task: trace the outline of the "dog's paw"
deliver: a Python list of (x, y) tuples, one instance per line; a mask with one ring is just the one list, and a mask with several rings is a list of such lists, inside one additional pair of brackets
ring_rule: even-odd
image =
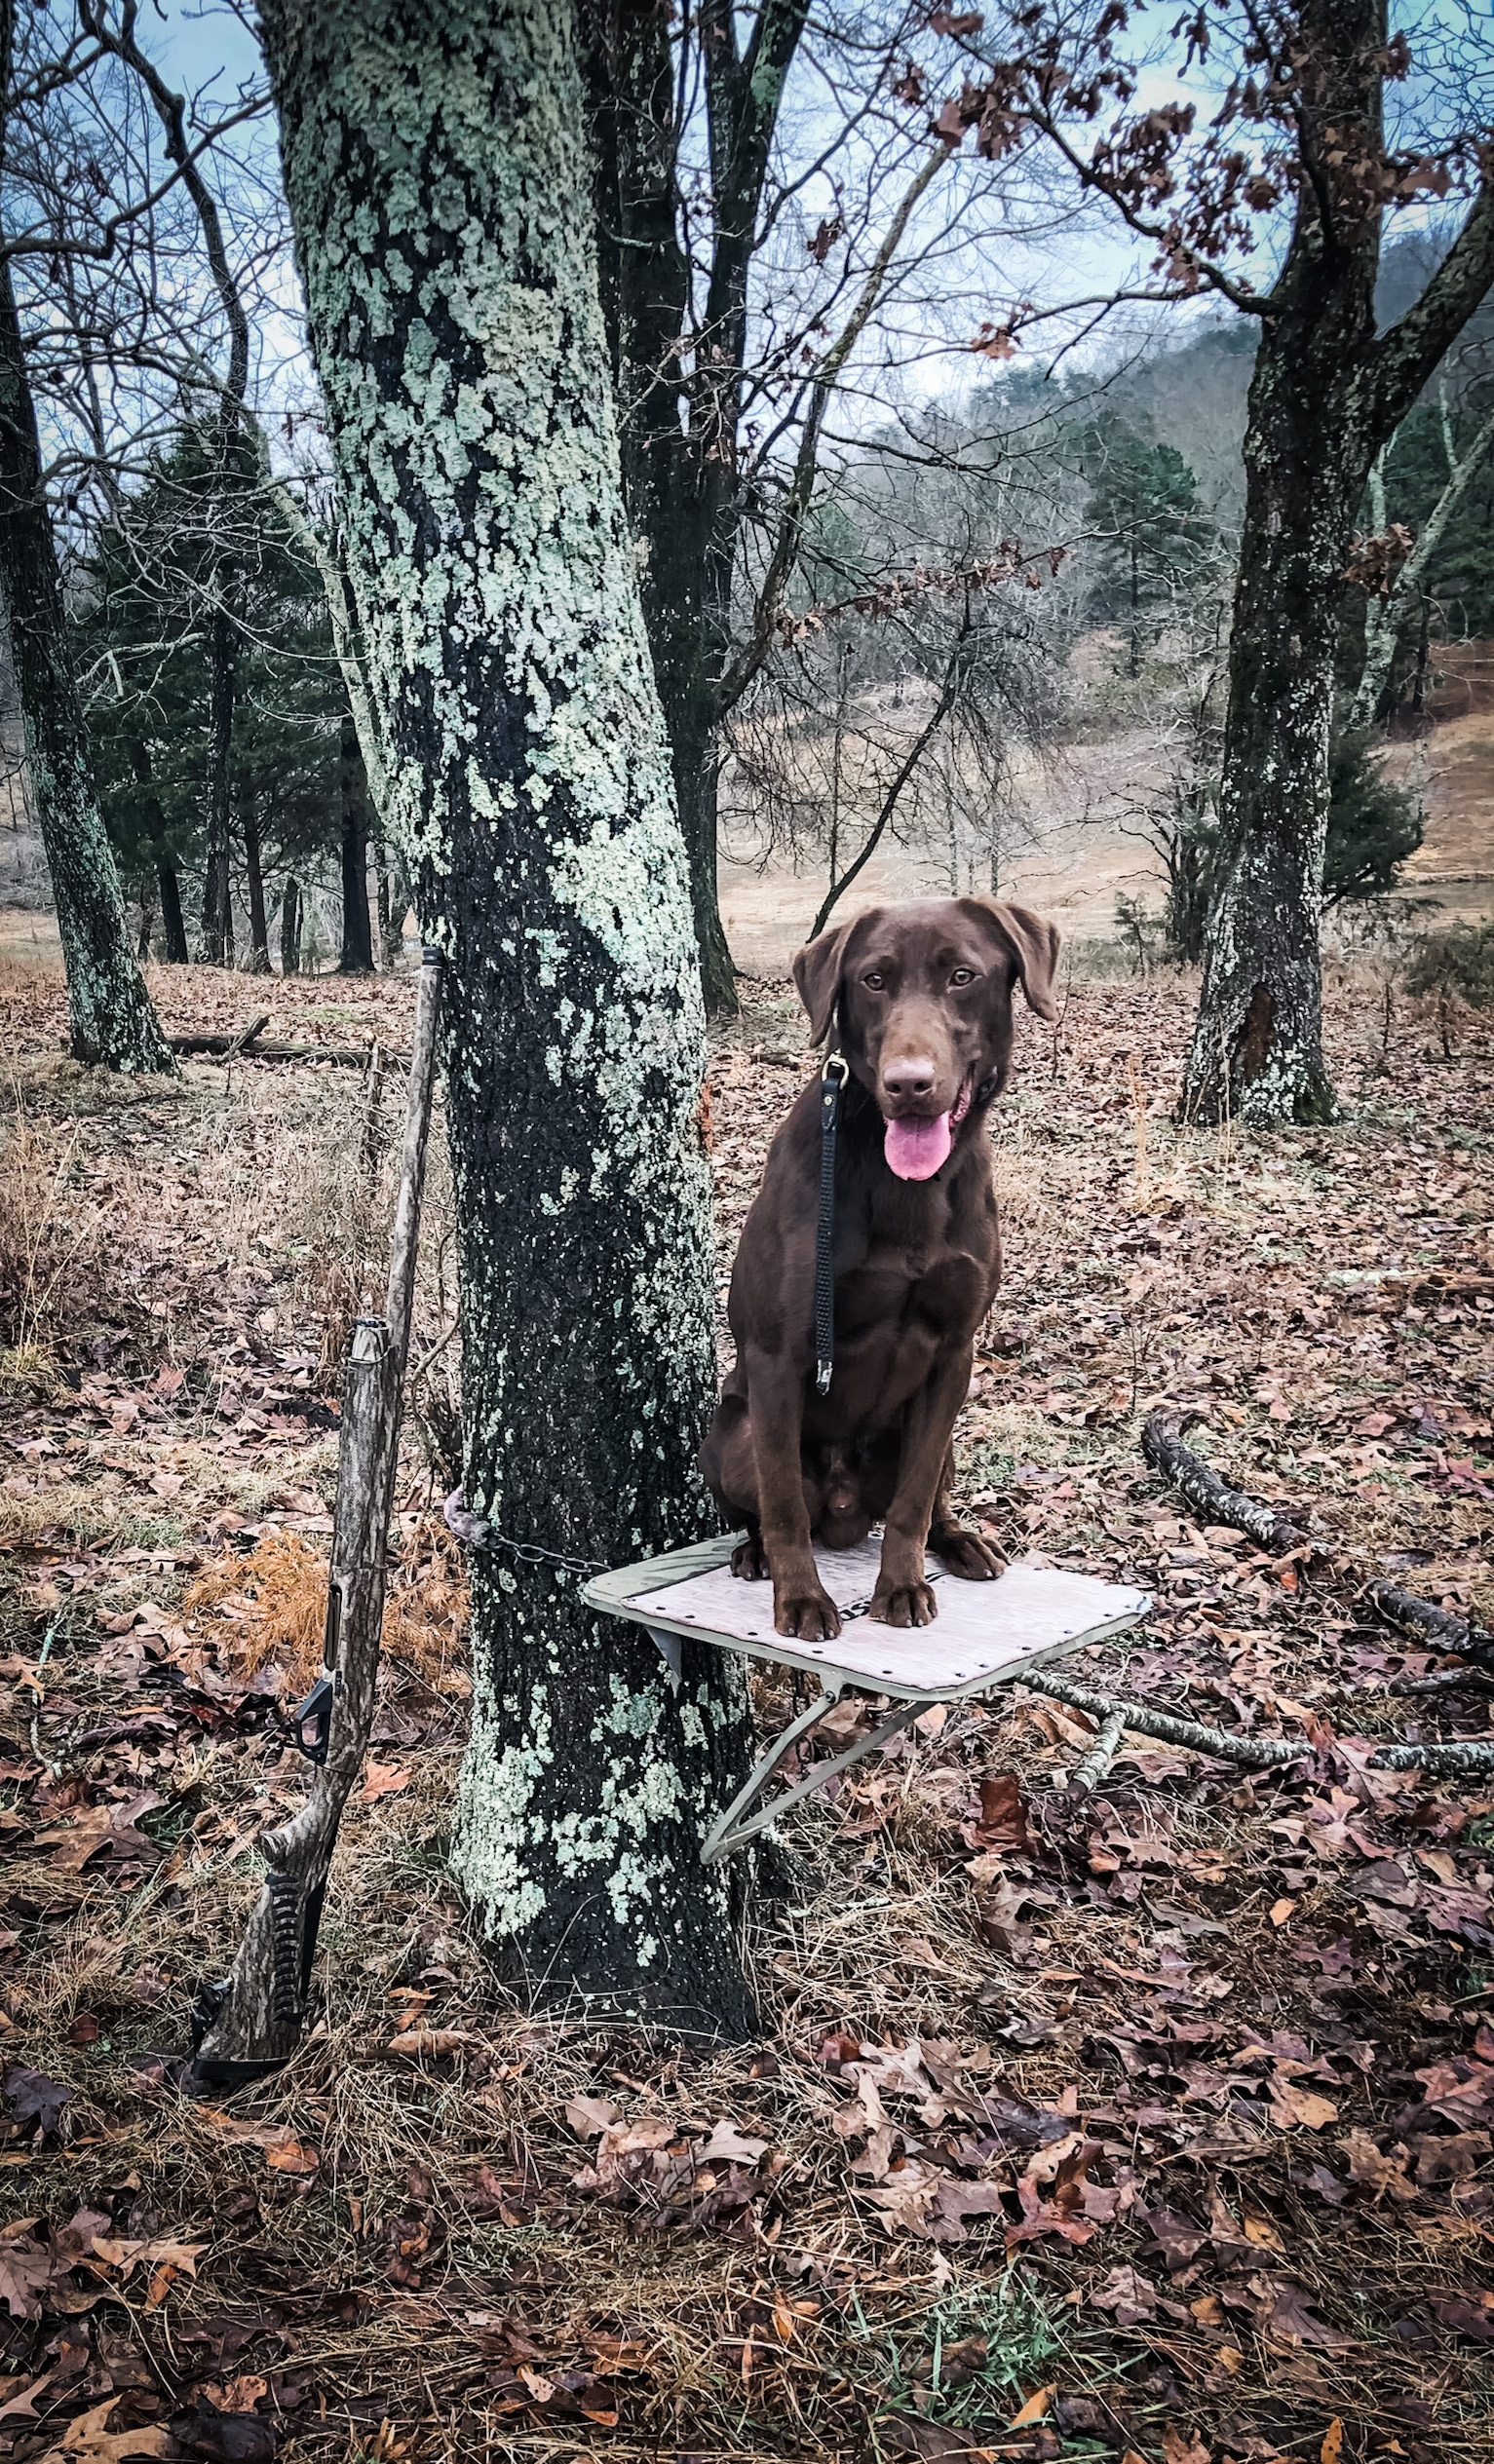
[(833, 1602), (821, 1586), (812, 1591), (788, 1592), (775, 1600), (775, 1629), (782, 1636), (808, 1642), (829, 1641), (841, 1632), (841, 1617)]
[(739, 1578), (749, 1580), (760, 1580), (768, 1578), (770, 1570), (760, 1532), (749, 1535), (734, 1548), (730, 1562), (731, 1573)]
[(967, 1580), (989, 1580), (1005, 1572), (1005, 1561), (995, 1547), (977, 1533), (951, 1523), (931, 1533), (929, 1546), (940, 1559), (949, 1573)]
[(938, 1607), (933, 1587), (923, 1580), (905, 1585), (878, 1586), (868, 1610), (869, 1619), (898, 1628), (924, 1627), (936, 1621)]

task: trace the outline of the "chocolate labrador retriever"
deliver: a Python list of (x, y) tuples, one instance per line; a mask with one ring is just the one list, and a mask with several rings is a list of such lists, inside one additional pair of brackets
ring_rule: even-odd
[(894, 1626), (927, 1625), (938, 1611), (924, 1575), (927, 1546), (957, 1575), (983, 1580), (1001, 1571), (993, 1551), (949, 1513), (952, 1425), (969, 1387), (975, 1338), (994, 1296), (1000, 1270), (999, 1228), (984, 1113), (1008, 1078), (1013, 1039), (1013, 990), (1019, 980), (1029, 1008), (1051, 1021), (1057, 929), (1019, 907), (973, 896), (870, 910), (801, 949), (792, 967), (816, 1043), (832, 1035), (848, 1065), (835, 1165), (833, 1372), (827, 1393), (817, 1391), (813, 1291), (821, 1164), (820, 1081), (806, 1085), (775, 1139), (735, 1259), (728, 1312), (738, 1353), (700, 1461), (723, 1513), (748, 1527), (732, 1564), (740, 1575), (773, 1575), (775, 1630), (807, 1641), (837, 1635), (841, 1620), (816, 1571), (811, 1535), (834, 1550), (853, 1546), (885, 1517), (880, 1572), (869, 1615)]

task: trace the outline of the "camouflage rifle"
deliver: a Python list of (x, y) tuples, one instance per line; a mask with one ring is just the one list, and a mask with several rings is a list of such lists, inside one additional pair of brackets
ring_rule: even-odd
[(343, 1809), (363, 1767), (373, 1715), (385, 1591), (385, 1564), (397, 1468), (403, 1386), (411, 1325), (425, 1159), (433, 1105), (441, 970), (441, 953), (426, 948), (419, 978), (402, 1173), (384, 1314), (357, 1319), (343, 1374), (338, 1472), (322, 1672), (293, 1718), (294, 1739), (314, 1766), (306, 1802), (289, 1821), (263, 1838), (266, 1881), (227, 1979), (202, 1986), (192, 2017), (191, 2083), (232, 2088), (275, 2070), (294, 2053), (303, 2029), (326, 1883)]

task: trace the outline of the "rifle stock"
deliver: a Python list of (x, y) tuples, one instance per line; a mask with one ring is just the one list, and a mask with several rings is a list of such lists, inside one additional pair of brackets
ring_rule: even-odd
[(295, 1739), (314, 1766), (306, 1801), (292, 1819), (264, 1837), (265, 1883), (227, 1979), (202, 1987), (192, 2017), (194, 2054), (189, 2080), (220, 2088), (240, 2085), (279, 2068), (295, 2051), (304, 2026), (322, 1904), (341, 1815), (363, 1766), (373, 1717), (384, 1605), (386, 1553), (398, 1465), (400, 1428), (412, 1311), (426, 1152), (433, 1105), (441, 961), (428, 948), (420, 974), (402, 1170), (384, 1315), (358, 1319), (343, 1371), (337, 1489), (329, 1568), (323, 1672), (294, 1718)]

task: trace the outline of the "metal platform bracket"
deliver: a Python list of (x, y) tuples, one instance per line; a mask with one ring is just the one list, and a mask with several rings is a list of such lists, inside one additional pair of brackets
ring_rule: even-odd
[[(729, 1562), (737, 1539), (724, 1537), (593, 1577), (582, 1594), (594, 1609), (644, 1624), (658, 1646), (674, 1683), (680, 1679), (680, 1638), (692, 1637), (725, 1650), (816, 1674), (823, 1691), (777, 1738), (706, 1837), (703, 1863), (722, 1858), (937, 1704), (973, 1699), (1021, 1678), (1024, 1670), (1117, 1634), (1139, 1621), (1153, 1605), (1142, 1591), (1050, 1568), (1015, 1564), (993, 1582), (971, 1582), (950, 1576), (936, 1558), (926, 1561), (926, 1578), (934, 1587), (939, 1614), (927, 1628), (894, 1629), (867, 1616), (880, 1564), (880, 1542), (874, 1537), (844, 1553), (816, 1549), (818, 1571), (844, 1622), (839, 1636), (821, 1645), (783, 1637), (774, 1631), (771, 1582), (733, 1577)], [(847, 1691), (890, 1699), (895, 1708), (876, 1729), (769, 1801), (764, 1792), (776, 1769)]]

